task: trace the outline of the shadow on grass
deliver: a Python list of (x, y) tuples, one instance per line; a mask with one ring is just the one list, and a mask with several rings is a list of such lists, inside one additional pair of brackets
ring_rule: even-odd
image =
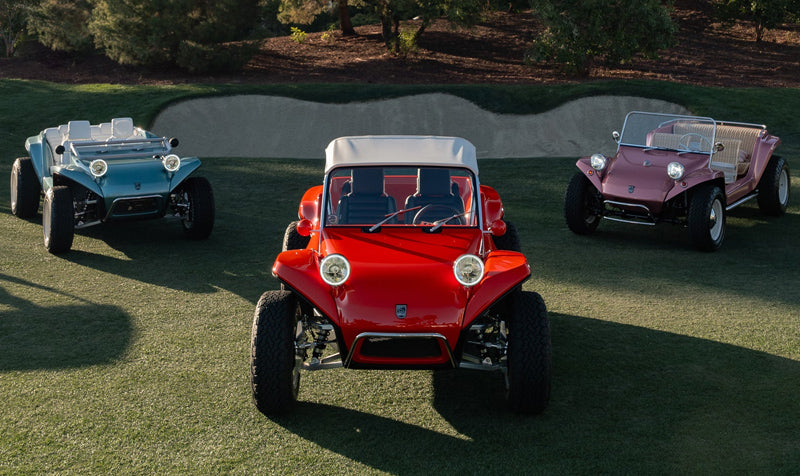
[[(517, 226), (523, 239), (523, 250), (534, 265), (534, 272), (559, 281), (586, 286), (591, 289), (603, 289), (610, 294), (620, 290), (670, 288), (685, 288), (689, 290), (706, 289), (712, 292), (727, 293), (739, 297), (796, 304), (800, 299), (800, 287), (795, 263), (800, 262), (800, 249), (795, 245), (800, 226), (800, 215), (791, 212), (781, 217), (765, 217), (754, 206), (733, 209), (729, 215), (725, 241), (720, 249), (712, 253), (696, 251), (690, 244), (686, 228), (669, 224), (646, 227), (604, 221), (592, 236), (578, 236), (566, 230), (549, 230), (562, 238), (555, 243), (553, 237), (537, 238), (529, 225)], [(524, 236), (532, 237), (526, 244)]]
[(0, 371), (74, 368), (112, 362), (123, 354), (131, 339), (132, 328), (129, 316), (118, 307), (84, 302), (68, 305), (42, 306), (10, 294), (3, 285), (4, 282), (24, 285), (34, 289), (38, 294), (51, 293), (61, 294), (61, 298), (80, 299), (73, 296), (67, 296), (53, 289), (15, 278), (0, 273), (0, 300), (4, 305), (0, 310)]
[[(442, 472), (446, 474), (528, 472), (707, 472), (772, 472), (799, 466), (800, 454), (796, 449), (800, 431), (793, 422), (800, 420), (800, 403), (794, 394), (800, 386), (800, 363), (759, 352), (701, 339), (580, 317), (553, 314), (554, 377), (551, 404), (541, 416), (512, 415), (505, 408), (502, 378), (499, 374), (459, 370), (433, 373), (434, 398), (432, 405), (448, 424), (433, 422), (427, 427), (400, 422), (379, 408), (369, 410), (376, 414), (302, 402), (294, 414), (276, 422), (313, 443), (379, 471), (397, 474)], [(429, 401), (420, 401), (420, 407), (431, 405)]]

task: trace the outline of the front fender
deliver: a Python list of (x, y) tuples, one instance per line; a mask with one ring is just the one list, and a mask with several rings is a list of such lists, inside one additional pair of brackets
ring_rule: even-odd
[(702, 169), (699, 169), (686, 175), (680, 180), (675, 182), (675, 184), (665, 197), (665, 202), (688, 190), (702, 183), (714, 181), (718, 181), (721, 182), (724, 188), (724, 173), (720, 171), (716, 171), (706, 168)]
[(173, 192), (190, 174), (200, 167), (201, 161), (195, 157), (181, 158), (181, 165), (178, 171), (174, 172), (170, 180), (170, 185), (169, 192)]
[(337, 307), (331, 292), (331, 286), (324, 282), (319, 274), (317, 254), (314, 250), (303, 249), (285, 251), (279, 254), (272, 268), (273, 275), (285, 283), (301, 295), (337, 325), (341, 325)]
[(101, 197), (105, 195), (97, 182), (83, 171), (71, 169), (60, 166), (53, 166), (52, 171), (54, 176), (57, 175), (68, 179), (88, 189)]
[(602, 193), (602, 186), (600, 173), (591, 167), (590, 163), (590, 159), (587, 157), (585, 157), (580, 159), (576, 162), (576, 166), (593, 185), (596, 189)]
[(530, 266), (522, 253), (508, 251), (495, 251), (490, 253), (484, 263), (485, 273), (482, 282), (476, 287), (466, 306), (462, 328), (467, 327), (499, 298), (503, 296), (509, 291), (529, 278), (531, 274)]

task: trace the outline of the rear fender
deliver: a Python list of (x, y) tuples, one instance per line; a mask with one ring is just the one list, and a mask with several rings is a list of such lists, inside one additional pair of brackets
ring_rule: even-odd
[(322, 280), (318, 270), (318, 260), (316, 252), (310, 249), (284, 251), (278, 255), (272, 269), (273, 275), (293, 289), (338, 326), (342, 325), (330, 286)]
[(763, 139), (756, 141), (755, 149), (751, 160), (750, 171), (754, 172), (753, 179), (756, 184), (760, 181), (766, 167), (772, 157), (775, 149), (781, 142), (778, 137), (767, 134), (766, 133)]
[(468, 327), (471, 323), (495, 302), (504, 296), (509, 291), (529, 278), (531, 274), (530, 266), (524, 256), (520, 253), (509, 251), (492, 251), (484, 262), (485, 273), (482, 281), (474, 290), (465, 309), (463, 324), (464, 328)]
[(483, 217), (483, 228), (488, 230), (493, 223), (502, 219), (504, 215), (504, 210), (502, 202), (498, 193), (494, 188), (484, 185), (480, 185), (480, 191), (481, 199), (484, 212)]
[(45, 165), (44, 150), (40, 136), (33, 136), (26, 139), (25, 147), (29, 155), (36, 174), (40, 181), (48, 174), (45, 173), (46, 169)]
[(312, 222), (315, 228), (319, 227), (320, 208), (323, 190), (323, 186), (319, 185), (310, 188), (306, 191), (301, 200), (298, 210), (298, 218), (302, 220), (306, 219)]

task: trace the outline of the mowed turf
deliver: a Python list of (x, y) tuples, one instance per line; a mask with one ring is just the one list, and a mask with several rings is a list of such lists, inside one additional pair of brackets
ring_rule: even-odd
[[(800, 210), (797, 192), (785, 217), (764, 217), (753, 201), (731, 212), (725, 244), (716, 254), (693, 251), (685, 229), (668, 225), (637, 227), (603, 221), (595, 236), (581, 238), (568, 231), (562, 217), (563, 195), (576, 158), (480, 160), (481, 182), (495, 187), (504, 199), (507, 218), (515, 223), (534, 274), (524, 288), (542, 293), (551, 316), (554, 370), (552, 403), (542, 416), (520, 417), (505, 411), (501, 375), (469, 371), (323, 371), (303, 374), (297, 412), (274, 421), (258, 413), (251, 401), (248, 377), (250, 327), (256, 300), (263, 291), (279, 287), (270, 270), (287, 224), (296, 217), (298, 200), (305, 189), (322, 181), (322, 162), (317, 160), (204, 158), (199, 174), (211, 180), (217, 201), (217, 223), (209, 241), (185, 242), (179, 223), (162, 220), (94, 227), (78, 232), (70, 254), (50, 256), (42, 246), (41, 217), (27, 222), (9, 214), (8, 179), (0, 180), (0, 469), (0, 473), (317, 474), (438, 474), (738, 473), (793, 474), (800, 465), (800, 272)], [(72, 118), (69, 110), (97, 94), (117, 94), (115, 106), (84, 107), (93, 122), (124, 114), (127, 107), (146, 122), (161, 103), (198, 92), (189, 87), (167, 88), (53, 86), (45, 83), (1, 82), (0, 171), (7, 178), (13, 158), (24, 153), (24, 137)], [(694, 87), (689, 98), (698, 114), (722, 113), (725, 119), (764, 122), (785, 140), (779, 151), (788, 158), (794, 183), (800, 188), (800, 124), (791, 122), (789, 109), (800, 101), (800, 90), (708, 90)], [(29, 97), (33, 104), (56, 107), (55, 119), (8, 103), (8, 97)], [(752, 104), (754, 118), (741, 116), (744, 103)]]

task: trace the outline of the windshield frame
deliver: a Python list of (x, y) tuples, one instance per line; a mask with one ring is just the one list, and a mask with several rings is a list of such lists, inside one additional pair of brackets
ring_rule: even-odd
[[(618, 142), (618, 151), (621, 146), (640, 148), (647, 150), (665, 150), (677, 152), (681, 154), (686, 153), (701, 154), (711, 156), (715, 152), (714, 147), (718, 122), (709, 117), (635, 111), (627, 113)], [(710, 137), (704, 136), (709, 143), (708, 150), (647, 145), (648, 137), (660, 128), (666, 128), (677, 123), (703, 125), (711, 125), (712, 133)], [(635, 132), (630, 132), (633, 127), (640, 129)]]
[[(471, 218), (466, 225), (451, 225), (455, 228), (481, 228), (483, 221), (479, 177), (470, 167), (460, 166), (455, 164), (445, 166), (422, 163), (395, 164), (345, 164), (332, 168), (326, 174), (323, 184), (322, 201), (320, 209), (320, 228), (354, 228), (377, 233), (384, 226), (400, 229), (404, 228), (413, 229), (425, 229), (438, 231), (444, 228), (441, 223), (415, 224), (402, 222), (398, 223), (383, 223), (376, 226), (382, 220), (377, 220), (372, 223), (355, 223), (351, 224), (339, 223), (337, 218), (332, 220), (331, 217), (337, 217), (332, 198), (332, 179), (341, 177), (337, 172), (362, 168), (382, 168), (385, 176), (400, 177), (405, 175), (418, 174), (420, 168), (428, 168), (445, 169), (459, 172), (456, 176), (463, 177), (471, 186), (469, 212), (464, 212)], [(402, 201), (395, 200), (397, 204), (395, 213), (402, 210), (405, 205)], [(406, 174), (399, 174), (395, 172), (406, 169), (412, 173)], [(409, 207), (409, 209), (416, 209), (421, 207)], [(397, 216), (403, 217), (403, 213)]]

